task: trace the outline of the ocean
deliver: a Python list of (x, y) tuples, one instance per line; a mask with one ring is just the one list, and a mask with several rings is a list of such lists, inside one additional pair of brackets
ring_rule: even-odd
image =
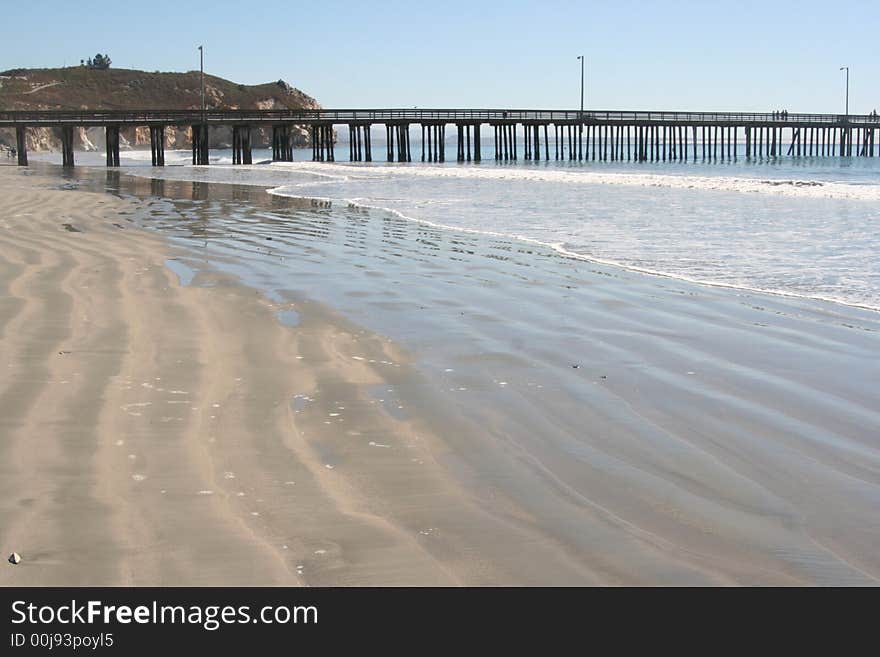
[[(335, 163), (310, 161), (311, 150), (296, 150), (293, 163), (271, 163), (269, 151), (254, 151), (254, 165), (231, 167), (231, 151), (212, 150), (210, 167), (191, 167), (189, 151), (169, 152), (168, 165), (161, 171), (149, 167), (149, 152), (123, 152), (123, 165), (136, 165), (135, 175), (262, 186), (272, 195), (329, 201), (330, 212), (352, 207), (363, 208), (442, 229), (485, 234), (552, 248), (562, 255), (702, 284), (823, 300), (878, 310), (880, 305), (880, 158), (784, 158), (747, 161), (667, 163), (535, 161), (495, 162), (492, 140), (483, 138), (481, 164), (455, 162), (455, 143), (448, 138), (446, 163), (387, 163), (382, 140), (373, 141), (373, 163), (347, 162), (348, 142), (337, 143)], [(77, 153), (78, 163), (101, 164), (103, 154)], [(419, 143), (413, 143), (413, 159), (419, 159)]]

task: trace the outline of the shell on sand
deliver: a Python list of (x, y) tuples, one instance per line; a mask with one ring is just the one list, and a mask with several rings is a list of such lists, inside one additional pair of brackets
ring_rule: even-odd
[(11, 564), (16, 565), (20, 563), (22, 559), (22, 558), (18, 553), (14, 552), (8, 557), (8, 562)]

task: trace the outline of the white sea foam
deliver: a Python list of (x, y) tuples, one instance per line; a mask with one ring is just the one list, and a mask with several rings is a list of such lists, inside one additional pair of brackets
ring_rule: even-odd
[[(315, 199), (327, 202), (343, 203), (349, 206), (388, 213), (407, 221), (412, 221), (434, 228), (490, 237), (513, 239), (538, 246), (550, 248), (562, 256), (603, 265), (618, 267), (630, 271), (711, 286), (797, 298), (814, 299), (871, 310), (880, 311), (880, 303), (875, 302), (876, 291), (868, 291), (868, 296), (855, 297), (844, 294), (830, 294), (812, 290), (803, 292), (779, 286), (761, 284), (761, 278), (735, 277), (733, 281), (717, 279), (709, 275), (693, 275), (686, 270), (638, 265), (626, 260), (585, 253), (566, 246), (565, 242), (541, 239), (521, 233), (475, 228), (433, 220), (409, 211), (403, 211), (391, 205), (383, 205), (369, 198), (346, 198), (318, 197), (303, 192), (310, 184), (305, 182), (268, 189), (269, 194), (291, 198)], [(720, 179), (715, 186), (701, 188), (690, 185), (667, 185), (671, 189), (701, 189), (722, 190), (725, 182), (732, 187), (732, 181), (741, 180), (760, 186), (764, 181), (744, 179)], [(806, 190), (817, 189), (820, 184), (799, 186), (791, 185), (770, 185), (767, 189)], [(503, 176), (478, 176), (462, 176), (462, 178), (504, 180)], [(693, 180), (696, 178), (681, 176), (654, 176), (674, 180)], [(551, 174), (544, 179), (553, 179), (556, 172), (545, 172)], [(714, 178), (700, 178), (700, 180), (716, 182)], [(337, 176), (347, 181), (353, 178), (348, 176)], [(841, 182), (840, 187), (856, 187)], [(432, 203), (422, 203), (423, 208), (429, 207)], [(532, 178), (520, 177), (516, 180), (528, 180)], [(784, 196), (797, 195), (789, 191)], [(866, 194), (857, 200), (867, 200)], [(879, 189), (865, 185), (865, 189)], [(581, 174), (565, 177), (574, 178)], [(608, 177), (614, 174), (601, 174)]]
[[(295, 172), (321, 176), (335, 182), (394, 177), (531, 182), (536, 181), (580, 185), (608, 185), (634, 187), (704, 190), (776, 195), (803, 198), (818, 198), (880, 201), (880, 184), (854, 184), (845, 182), (808, 179), (786, 179), (716, 176), (672, 175), (652, 173), (628, 173), (527, 167), (457, 167), (425, 165), (410, 167), (402, 166), (365, 166), (336, 164), (334, 173), (327, 173), (327, 163), (301, 162), (285, 163), (275, 162), (271, 167)], [(292, 185), (298, 187), (309, 186), (315, 182), (303, 181)]]
[[(880, 309), (880, 203), (880, 163), (869, 158), (827, 159), (806, 161), (744, 162), (729, 164), (668, 164), (533, 162), (467, 164), (294, 162), (244, 166), (168, 167), (162, 177), (262, 186), (274, 195), (306, 199), (337, 207), (375, 210), (439, 229), (511, 239), (548, 247), (565, 256), (639, 272), (729, 288), (827, 300), (872, 309)], [(143, 175), (155, 176), (158, 170), (144, 168)]]

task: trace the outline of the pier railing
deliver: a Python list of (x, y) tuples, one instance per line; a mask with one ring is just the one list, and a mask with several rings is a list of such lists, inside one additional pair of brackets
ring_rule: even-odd
[(880, 126), (880, 117), (867, 115), (818, 114), (792, 113), (785, 115), (777, 113), (590, 110), (482, 109), (445, 109), (413, 108), (409, 109), (221, 110), (169, 110), (165, 109), (121, 110), (58, 110), (36, 111), (0, 111), (0, 127), (77, 125), (82, 126), (124, 125), (188, 125), (206, 122), (210, 124), (348, 123), (367, 122), (467, 122), (500, 123), (511, 122), (664, 124), (689, 125), (738, 125), (827, 126), (831, 125)]

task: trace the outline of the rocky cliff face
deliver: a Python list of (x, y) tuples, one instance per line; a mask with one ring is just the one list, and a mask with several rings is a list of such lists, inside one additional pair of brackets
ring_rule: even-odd
[[(32, 152), (45, 151), (57, 151), (61, 149), (60, 131), (52, 128), (29, 128), (27, 132), (28, 151)], [(74, 133), (74, 145), (76, 150), (91, 151), (103, 151), (105, 147), (105, 128), (77, 128)], [(125, 150), (150, 149), (150, 135), (148, 126), (120, 129), (120, 149)], [(187, 149), (192, 147), (191, 128), (180, 128), (168, 126), (165, 132), (165, 150)], [(211, 127), (209, 137), (211, 148), (232, 148), (232, 127)], [(252, 129), (252, 144), (254, 148), (271, 148), (271, 128), (256, 128)], [(310, 143), (310, 133), (302, 126), (294, 126), (291, 132), (294, 147), (307, 147)], [(14, 132), (0, 130), (0, 143), (10, 147), (15, 145)]]
[[(60, 69), (18, 69), (0, 73), (0, 110), (99, 109), (158, 108), (165, 109), (199, 109), (201, 101), (199, 72), (177, 73), (154, 73), (122, 69), (95, 70), (82, 67)], [(240, 85), (215, 76), (205, 75), (206, 107), (224, 109), (317, 109), (321, 107), (316, 100), (281, 80), (259, 85)], [(27, 137), (29, 151), (60, 150), (60, 131), (50, 128), (30, 128)], [(84, 150), (104, 150), (105, 138), (103, 128), (78, 128), (75, 134), (75, 147)], [(120, 136), (120, 147), (134, 149), (149, 148), (149, 129), (144, 127), (122, 129)], [(191, 147), (191, 129), (169, 126), (166, 130), (166, 149), (185, 149)], [(209, 140), (212, 148), (229, 148), (232, 141), (232, 130), (228, 127), (211, 128)], [(267, 147), (271, 145), (271, 128), (254, 128), (252, 136), (253, 147)], [(295, 147), (309, 146), (310, 136), (304, 128), (296, 127), (292, 133)], [(11, 147), (16, 142), (13, 131), (0, 129), (0, 144)]]

